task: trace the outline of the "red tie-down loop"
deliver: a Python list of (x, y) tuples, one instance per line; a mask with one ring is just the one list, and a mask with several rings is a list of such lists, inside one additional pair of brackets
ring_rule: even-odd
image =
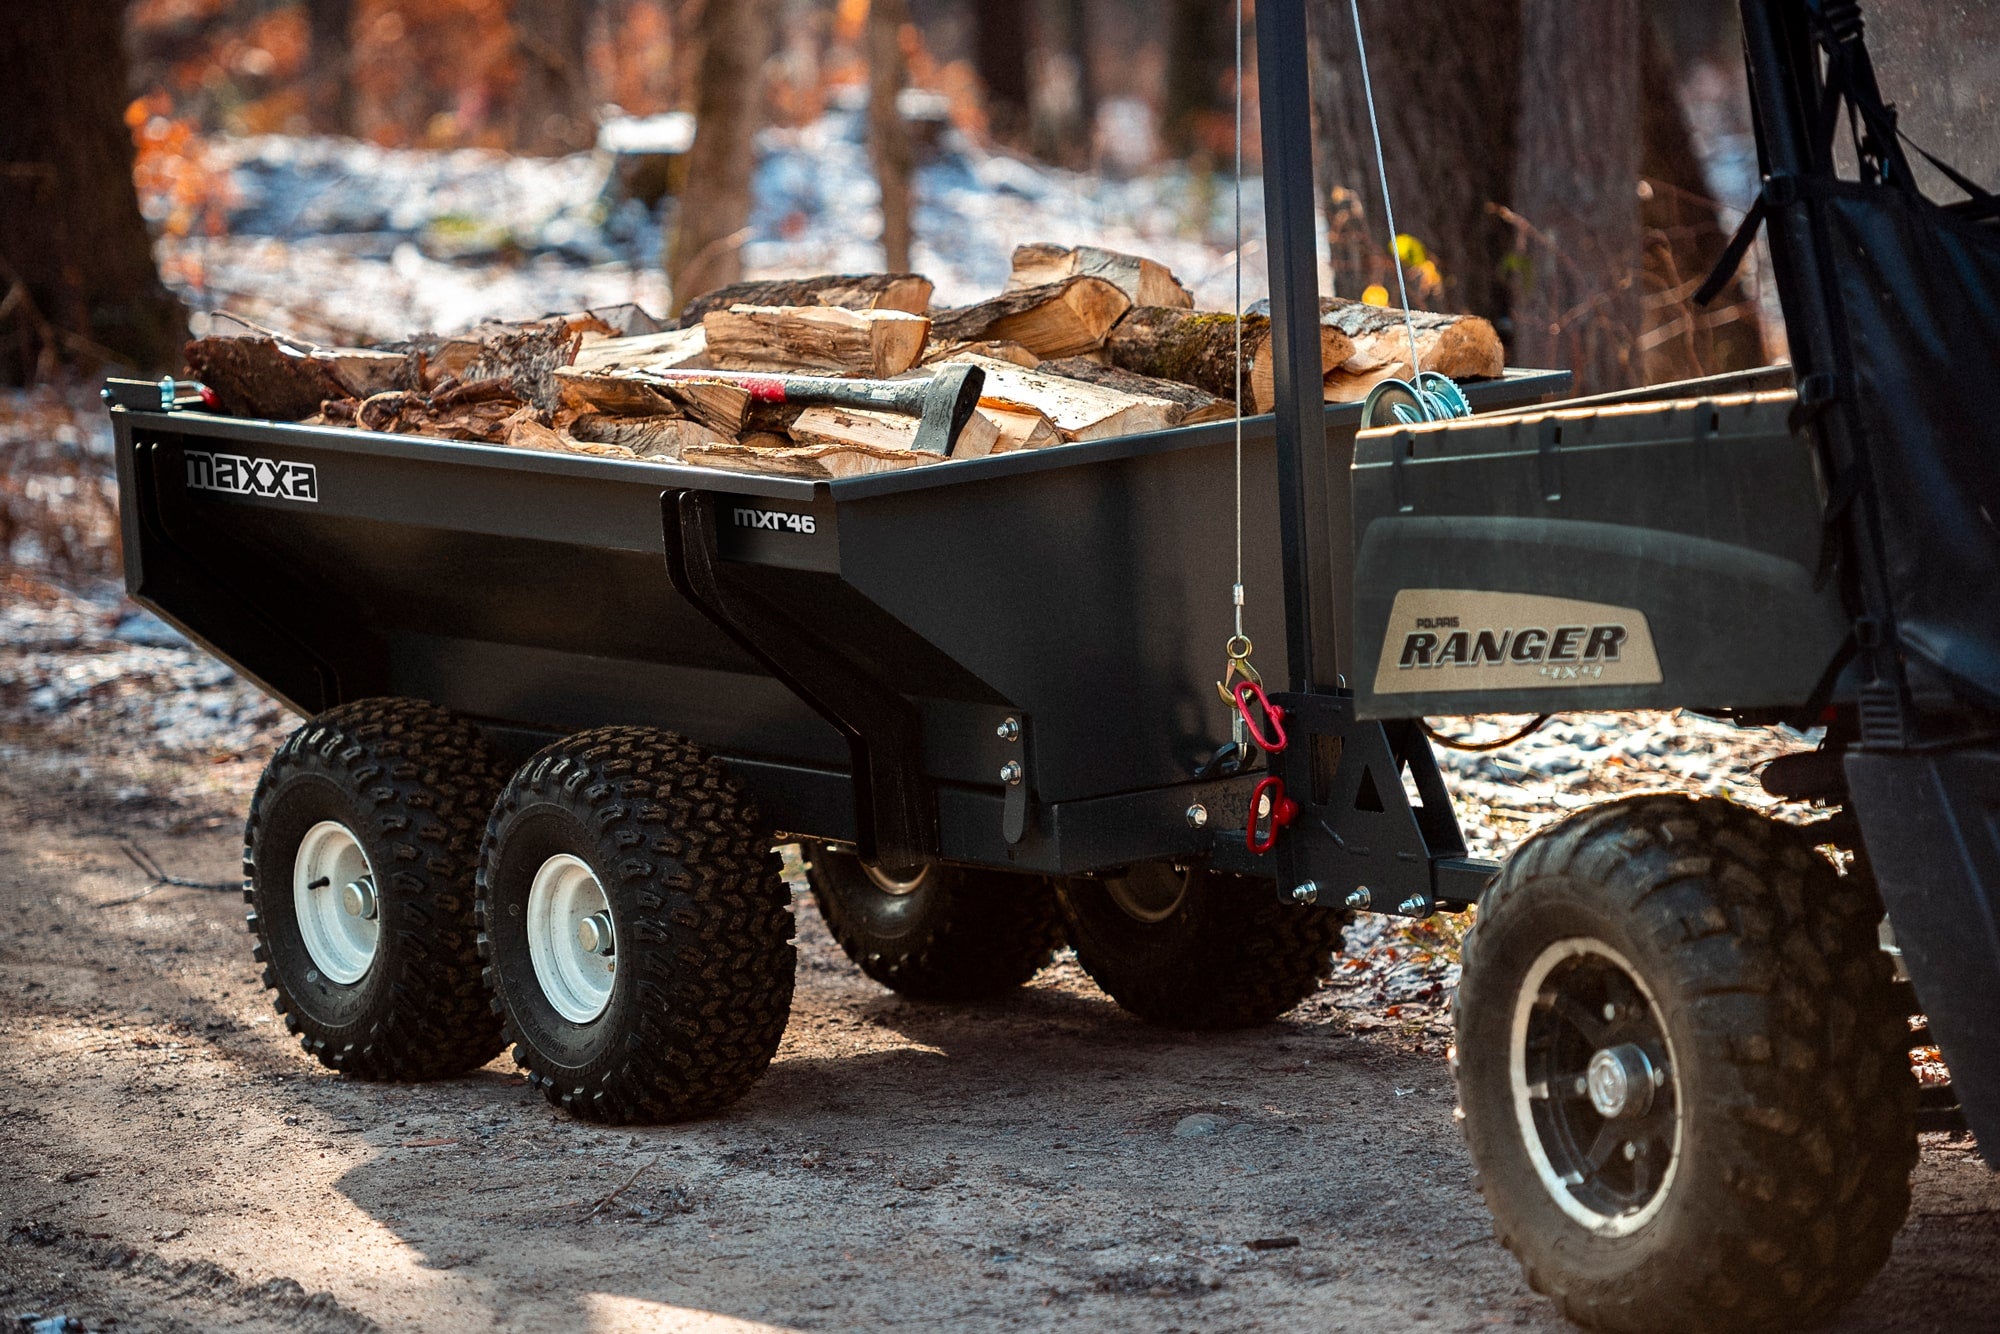
[[(1233, 692), (1237, 707), (1251, 740), (1265, 753), (1275, 755), (1287, 748), (1288, 738), (1283, 725), (1284, 711), (1268, 699), (1260, 683), (1253, 680), (1242, 680), (1237, 683)], [(1255, 698), (1275, 737), (1268, 736), (1252, 714), (1249, 698), (1252, 694)]]
[[(1279, 832), (1296, 820), (1299, 809), (1297, 803), (1285, 795), (1283, 778), (1277, 775), (1268, 775), (1257, 783), (1252, 792), (1245, 832), (1246, 847), (1251, 853), (1260, 855), (1274, 848)], [(1258, 833), (1260, 814), (1264, 810), (1266, 795), (1269, 795), (1268, 818), (1264, 835), (1260, 840)]]

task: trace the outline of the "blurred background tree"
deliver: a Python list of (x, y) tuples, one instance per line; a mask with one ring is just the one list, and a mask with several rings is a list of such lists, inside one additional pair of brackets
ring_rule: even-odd
[(125, 115), (129, 98), (123, 43), (124, 0), (77, 0), (61, 5), (20, 6), (0, 26), (0, 87), (7, 89), (0, 117), (0, 383), (18, 384), (50, 375), (58, 362), (119, 363), (150, 368), (176, 364), (185, 329), (185, 312), (159, 281), (134, 185), (134, 145)]
[[(755, 217), (759, 131), (802, 132), (837, 106), (859, 114), (881, 190), (880, 264), (914, 265), (927, 169), (945, 125), (996, 151), (1081, 173), (1074, 188), (1155, 172), (1181, 180), (1181, 227), (1209, 228), (1232, 161), (1234, 6), (1227, 0), (320, 0), (87, 0), (66, 24), (37, 21), (54, 7), (28, 6), (8, 24), (7, 160), (0, 251), (43, 325), (133, 357), (171, 358), (172, 304), (144, 274), (144, 239), (129, 200), (109, 202), (135, 139), (147, 217), (171, 238), (224, 225), (228, 181), (204, 177), (205, 148), (218, 136), (344, 134), (385, 146), (560, 155), (592, 148), (603, 119), (691, 112), (695, 130), (646, 229), (678, 301), (738, 276)], [(1387, 170), (1404, 239), (1390, 245), (1347, 0), (1310, 0), (1318, 188), (1328, 225), (1327, 279), (1342, 296), (1392, 290), (1399, 264), (1417, 305), (1483, 313), (1500, 323), (1515, 361), (1574, 364), (1585, 388), (1753, 365), (1783, 346), (1751, 281), (1740, 282), (1709, 312), (1687, 304), (1748, 198), (1717, 199), (1752, 179), (1732, 0), (1361, 0)], [(1992, 82), (1978, 52), (1952, 54), (1939, 84), (1898, 90), (1932, 110)], [(1247, 53), (1247, 171), (1258, 171), (1254, 43)], [(35, 339), (17, 312), (4, 325), (16, 376)], [(1920, 0), (1875, 0), (1897, 22), (1928, 31)], [(54, 164), (79, 183), (52, 195), (43, 180)], [(1947, 144), (1979, 169), (1985, 145)]]

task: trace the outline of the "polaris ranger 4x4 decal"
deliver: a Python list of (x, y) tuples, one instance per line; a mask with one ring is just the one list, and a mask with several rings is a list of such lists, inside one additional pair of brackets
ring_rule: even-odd
[(316, 471), (314, 465), (231, 454), (189, 451), (185, 454), (187, 486), (194, 489), (318, 503)]
[(1403, 589), (1395, 598), (1374, 686), (1377, 694), (1420, 693), (1467, 689), (1527, 689), (1593, 685), (1656, 684), (1662, 679), (1647, 619), (1637, 609), (1545, 596), (1482, 591)]

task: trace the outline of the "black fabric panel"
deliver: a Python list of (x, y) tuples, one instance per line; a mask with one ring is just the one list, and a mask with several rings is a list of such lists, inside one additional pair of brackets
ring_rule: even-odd
[(1870, 491), (1880, 519), (1900, 643), (1917, 681), (1926, 666), (1967, 703), (2000, 708), (2000, 231), (1954, 218), (1936, 206), (1889, 188), (1817, 181), (1812, 192), (1834, 252), (1854, 379), (1852, 400), (1870, 458)]

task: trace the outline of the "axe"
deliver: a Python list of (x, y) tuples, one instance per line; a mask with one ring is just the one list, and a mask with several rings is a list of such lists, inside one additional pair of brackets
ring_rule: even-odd
[(667, 382), (704, 382), (732, 384), (747, 391), (755, 402), (804, 406), (833, 406), (891, 412), (921, 418), (913, 449), (941, 456), (948, 455), (959, 433), (976, 408), (984, 383), (984, 370), (969, 364), (946, 364), (926, 378), (874, 380), (772, 373), (693, 370), (664, 370), (628, 373), (633, 379)]

